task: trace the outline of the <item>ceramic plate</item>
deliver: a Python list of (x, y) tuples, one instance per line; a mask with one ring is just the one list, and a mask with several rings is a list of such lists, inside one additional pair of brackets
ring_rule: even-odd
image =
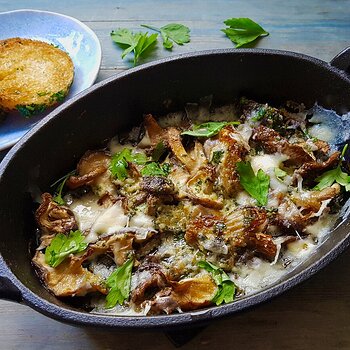
[[(98, 39), (94, 32), (84, 24), (74, 18), (60, 14), (51, 12), (32, 10), (19, 10), (0, 13), (0, 40), (8, 38), (17, 37), (27, 38), (39, 40), (51, 43), (66, 51), (70, 56), (74, 64), (75, 74), (73, 84), (66, 99), (70, 98), (93, 84), (97, 76), (101, 61), (101, 47)], [(27, 119), (15, 113), (7, 116), (5, 120), (0, 123), (0, 150), (8, 148), (18, 141), (36, 122), (45, 116), (49, 112), (45, 112), (41, 114)]]

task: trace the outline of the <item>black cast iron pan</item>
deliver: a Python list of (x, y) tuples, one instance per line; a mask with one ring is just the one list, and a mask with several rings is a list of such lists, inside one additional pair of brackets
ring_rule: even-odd
[(108, 328), (138, 328), (171, 329), (207, 323), (216, 318), (232, 314), (272, 298), (306, 279), (326, 265), (350, 244), (350, 218), (346, 218), (310, 258), (282, 281), (254, 295), (243, 298), (231, 304), (176, 315), (149, 317), (125, 317), (94, 315), (78, 310), (57, 299), (42, 286), (31, 265), (30, 241), (34, 235), (33, 198), (41, 192), (49, 189), (50, 183), (75, 167), (76, 162), (86, 150), (101, 147), (105, 141), (124, 129), (140, 122), (144, 113), (158, 114), (181, 108), (187, 103), (212, 94), (216, 103), (227, 103), (235, 97), (244, 95), (262, 102), (278, 103), (293, 100), (311, 106), (316, 102), (326, 108), (334, 109), (339, 113), (350, 111), (350, 47), (328, 63), (304, 55), (282, 51), (247, 49), (215, 50), (182, 55), (143, 65), (106, 80), (81, 93), (52, 112), (17, 143), (4, 159), (0, 168), (0, 297), (23, 303), (50, 317), (76, 325), (97, 326)]

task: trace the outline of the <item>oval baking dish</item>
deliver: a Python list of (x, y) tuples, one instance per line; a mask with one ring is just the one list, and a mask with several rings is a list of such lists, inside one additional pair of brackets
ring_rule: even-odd
[(56, 298), (42, 286), (31, 265), (32, 254), (29, 248), (35, 232), (35, 224), (33, 214), (33, 201), (43, 192), (49, 189), (51, 180), (72, 169), (78, 160), (87, 149), (95, 149), (104, 145), (105, 141), (119, 132), (139, 123), (144, 113), (162, 114), (182, 108), (187, 102), (198, 101), (202, 96), (213, 95), (216, 103), (223, 104), (238, 96), (248, 96), (259, 101), (278, 104), (287, 100), (293, 100), (311, 106), (316, 102), (325, 108), (332, 109), (341, 114), (350, 110), (350, 79), (346, 72), (350, 65), (350, 49), (344, 50), (330, 64), (304, 55), (289, 52), (269, 50), (232, 50), (207, 51), (187, 54), (151, 63), (130, 70), (102, 82), (85, 91), (59, 107), (21, 139), (3, 160), (0, 170), (0, 231), (2, 236), (0, 243), (0, 297), (24, 303), (44, 314), (59, 320), (75, 324), (121, 328), (169, 328), (208, 322), (215, 318), (231, 314), (270, 299), (306, 279), (323, 267), (348, 246), (350, 241), (349, 226), (350, 219), (346, 217), (334, 230), (326, 241), (320, 245), (316, 252), (278, 283), (272, 285), (260, 292), (240, 299), (233, 303), (192, 312), (162, 316), (139, 317), (131, 316), (114, 316), (91, 314), (77, 309)]

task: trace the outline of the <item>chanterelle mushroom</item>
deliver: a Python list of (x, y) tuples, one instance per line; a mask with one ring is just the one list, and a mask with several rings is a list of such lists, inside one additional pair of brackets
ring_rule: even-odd
[(52, 195), (48, 193), (43, 193), (41, 197), (42, 197), (42, 202), (36, 212), (36, 220), (41, 231), (41, 246), (47, 246), (55, 235), (59, 233), (67, 233), (78, 228), (76, 220), (73, 211), (68, 207), (63, 205), (59, 205), (53, 201)]

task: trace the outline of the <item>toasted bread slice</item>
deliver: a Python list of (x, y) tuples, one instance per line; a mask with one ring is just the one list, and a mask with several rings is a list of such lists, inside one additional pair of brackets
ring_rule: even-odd
[(74, 73), (74, 66), (72, 61), (67, 53), (47, 43), (28, 39), (16, 38), (12, 38), (0, 41), (0, 109), (7, 111), (18, 110), (24, 115), (28, 117), (47, 108), (61, 101), (66, 96), (73, 81)]

